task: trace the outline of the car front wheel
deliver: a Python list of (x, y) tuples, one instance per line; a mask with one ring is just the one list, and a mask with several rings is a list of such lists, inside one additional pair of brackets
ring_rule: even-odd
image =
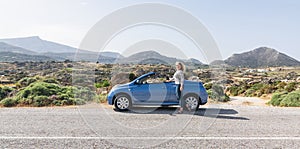
[(122, 111), (128, 110), (131, 106), (131, 100), (129, 96), (124, 94), (120, 94), (122, 95), (118, 95), (115, 99), (114, 105), (117, 110)]

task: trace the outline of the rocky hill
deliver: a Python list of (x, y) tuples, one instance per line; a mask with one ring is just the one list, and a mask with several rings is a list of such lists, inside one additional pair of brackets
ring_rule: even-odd
[(51, 61), (55, 60), (51, 58), (43, 55), (31, 55), (19, 53), (9, 52), (0, 52), (0, 62), (16, 62), (14, 61), (21, 62), (26, 62), (30, 61), (37, 62)]
[(248, 67), (255, 68), (260, 67), (279, 66), (300, 66), (300, 62), (293, 58), (283, 53), (278, 52), (274, 49), (266, 47), (261, 47), (251, 51), (242, 53), (240, 54), (235, 54), (224, 61), (226, 65), (227, 64), (232, 66), (243, 67)]
[[(124, 57), (120, 54), (115, 52), (101, 52), (97, 52), (82, 50), (78, 50), (75, 48), (65, 45), (45, 40), (44, 40), (37, 36), (32, 36), (34, 37), (13, 38), (7, 39), (0, 39), (0, 52), (12, 52), (12, 53), (2, 53), (2, 57), (4, 56), (6, 57), (5, 61), (14, 61), (14, 59), (9, 59), (9, 58), (12, 54), (13, 53), (17, 53), (15, 55), (18, 53), (23, 54), (30, 55), (30, 60), (35, 59), (40, 59), (38, 58), (32, 58), (35, 56), (44, 56), (56, 61), (72, 60), (79, 61), (93, 61), (91, 62), (101, 61), (104, 63), (112, 63), (118, 58), (122, 58)], [(23, 58), (25, 60), (25, 55), (19, 56)], [(5, 56), (4, 54), (10, 54)]]
[(0, 42), (4, 42), (8, 44), (26, 49), (39, 53), (44, 53), (48, 52), (55, 53), (64, 53), (68, 52), (72, 53), (76, 52), (77, 49), (72, 47), (57, 43), (49, 41), (44, 40), (37, 36), (34, 36), (30, 37), (16, 38), (4, 39), (0, 39)]
[(13, 46), (3, 42), (0, 42), (0, 52), (11, 52), (15, 53), (28, 54), (33, 55), (37, 54), (37, 53), (23, 48), (15, 46)]
[(145, 51), (137, 53), (136, 53), (128, 57), (122, 58), (117, 60), (117, 63), (137, 64), (172, 64), (170, 65), (176, 64), (174, 63), (178, 61), (180, 62), (184, 62), (184, 63), (189, 65), (194, 64), (202, 64), (201, 62), (195, 59), (190, 59), (186, 60), (169, 57), (162, 55), (159, 53), (155, 51)]

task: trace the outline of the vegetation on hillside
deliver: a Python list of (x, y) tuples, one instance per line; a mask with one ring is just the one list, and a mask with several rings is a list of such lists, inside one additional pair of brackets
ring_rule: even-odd
[(84, 102), (95, 100), (96, 96), (95, 92), (90, 89), (86, 87), (64, 86), (59, 84), (58, 81), (53, 78), (45, 78), (37, 76), (35, 77), (27, 77), (20, 80), (17, 84), (18, 92), (8, 97), (9, 93), (13, 92), (13, 89), (5, 87), (1, 88), (1, 92), (0, 105), (7, 107), (15, 106), (19, 105), (24, 106), (33, 106), (37, 107), (46, 106), (51, 106), (74, 105), (80, 105), (86, 103)]
[(259, 82), (252, 84), (248, 84), (243, 82), (242, 81), (240, 85), (234, 85), (228, 88), (227, 91), (229, 91), (230, 95), (235, 96), (258, 97), (260, 97), (265, 94), (271, 94), (279, 92), (285, 92), (283, 91), (290, 92), (294, 91), (298, 88), (299, 84), (300, 83), (294, 82), (288, 83), (277, 81), (274, 82), (269, 84)]

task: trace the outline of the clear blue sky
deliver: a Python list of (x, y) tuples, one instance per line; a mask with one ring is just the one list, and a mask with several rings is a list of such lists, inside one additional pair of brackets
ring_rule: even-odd
[(39, 36), (43, 39), (57, 42), (76, 47), (78, 47), (82, 39), (89, 29), (103, 17), (120, 8), (134, 4), (146, 2), (159, 2), (173, 5), (188, 11), (203, 23), (214, 37), (224, 58), (228, 57), (234, 53), (239, 53), (253, 49), (262, 46), (266, 46), (274, 48), (295, 58), (300, 60), (300, 4), (300, 0), (204, 0), (126, 0), (0, 0), (0, 16), (1, 20), (0, 27), (0, 38), (7, 38), (33, 36)]

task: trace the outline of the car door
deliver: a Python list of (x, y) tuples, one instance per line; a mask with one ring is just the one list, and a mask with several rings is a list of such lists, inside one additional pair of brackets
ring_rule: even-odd
[(136, 103), (142, 102), (146, 102), (149, 101), (149, 100), (151, 96), (149, 90), (149, 84), (135, 84), (131, 86), (130, 85), (129, 89), (132, 95), (132, 100)]
[(169, 83), (165, 83), (167, 88), (167, 102), (179, 102), (177, 98), (177, 93), (176, 89), (177, 85), (176, 86), (175, 82), (167, 82)]
[(165, 84), (166, 83), (153, 83), (149, 84), (149, 91), (151, 96), (149, 100), (150, 102), (158, 104), (161, 104), (167, 100), (167, 88)]

